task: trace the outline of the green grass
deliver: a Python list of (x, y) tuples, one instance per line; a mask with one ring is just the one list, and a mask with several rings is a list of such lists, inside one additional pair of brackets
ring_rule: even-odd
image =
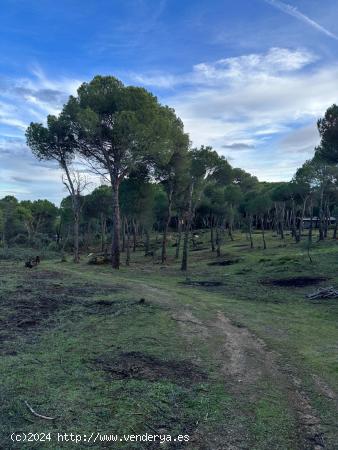
[[(329, 277), (322, 285), (338, 285), (338, 249), (336, 241), (329, 241), (313, 245), (312, 253), (313, 263), (309, 263), (304, 244), (295, 245), (288, 236), (284, 245), (277, 237), (268, 236), (268, 250), (250, 248), (244, 236), (236, 235), (234, 242), (227, 241), (223, 246), (224, 258), (240, 258), (238, 263), (228, 266), (208, 266), (208, 262), (217, 260), (210, 251), (191, 252), (189, 273), (182, 274), (172, 254), (164, 268), (143, 257), (142, 252), (133, 253), (131, 268), (122, 267), (118, 274), (107, 267), (86, 265), (85, 259), (78, 267), (70, 262), (62, 264), (54, 260), (44, 260), (37, 271), (49, 270), (64, 276), (59, 279), (31, 280), (31, 273), (9, 260), (0, 262), (2, 272), (0, 285), (2, 304), (1, 312), (3, 337), (1, 367), (1, 431), (6, 448), (61, 448), (57, 441), (43, 444), (14, 444), (9, 441), (10, 432), (74, 432), (88, 434), (95, 432), (124, 434), (145, 433), (189, 434), (194, 441), (187, 446), (192, 449), (217, 449), (224, 442), (256, 450), (305, 448), (297, 438), (297, 415), (285, 394), (285, 388), (266, 376), (242, 392), (233, 388), (220, 369), (219, 350), (225, 338), (211, 330), (217, 313), (222, 312), (240, 327), (246, 327), (265, 342), (268, 348), (276, 353), (279, 367), (302, 381), (302, 387), (324, 425), (327, 447), (334, 449), (338, 440), (336, 402), (322, 395), (315, 383), (314, 376), (320, 377), (334, 392), (338, 392), (338, 300), (309, 301), (304, 296), (318, 287), (286, 288), (263, 285), (260, 280), (305, 275)], [(205, 375), (204, 379), (188, 382), (178, 377), (150, 379), (130, 377), (116, 379), (97, 362), (103, 358), (114, 363), (125, 352), (136, 352), (165, 361), (181, 361), (195, 364)], [(65, 301), (51, 313), (43, 315), (35, 326), (21, 330), (13, 320), (27, 284), (32, 303), (54, 283), (61, 289)], [(188, 310), (211, 332), (207, 335), (198, 327), (183, 325), (177, 319), (183, 310)], [(193, 280), (222, 280), (223, 286), (212, 288), (199, 288), (180, 284), (187, 277)], [(58, 417), (53, 421), (46, 421), (33, 416), (24, 405), (25, 400), (39, 413)], [(116, 448), (158, 448), (149, 444), (127, 443)], [(112, 307), (99, 307), (94, 303), (101, 300), (114, 302)], [(256, 247), (261, 245), (260, 235), (255, 235)], [(87, 448), (70, 443), (65, 448)], [(139, 298), (146, 298), (146, 305), (138, 305)], [(182, 448), (177, 443), (167, 448)], [(102, 443), (89, 448), (104, 448)], [(66, 297), (73, 287), (75, 293)]]

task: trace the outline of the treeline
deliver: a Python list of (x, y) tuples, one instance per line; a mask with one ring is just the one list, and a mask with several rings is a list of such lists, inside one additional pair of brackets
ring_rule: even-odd
[[(338, 193), (338, 108), (334, 104), (318, 122), (321, 144), (315, 151), (314, 158), (303, 165), (289, 183), (273, 183), (261, 182), (241, 169), (231, 167), (227, 160), (208, 147), (192, 148), (182, 123), (173, 110), (160, 104), (154, 96), (142, 88), (127, 87), (115, 78), (97, 76), (89, 83), (81, 84), (76, 97), (70, 97), (59, 116), (48, 116), (46, 126), (33, 122), (26, 131), (27, 143), (38, 159), (57, 161), (63, 172), (62, 180), (69, 193), (58, 209), (46, 200), (18, 202), (11, 196), (0, 200), (0, 228), (3, 244), (26, 242), (32, 245), (41, 242), (65, 251), (72, 247), (75, 262), (79, 262), (80, 252), (99, 245), (102, 252), (111, 255), (112, 267), (120, 267), (121, 252), (126, 252), (126, 265), (130, 263), (131, 251), (142, 244), (146, 255), (159, 251), (162, 263), (166, 262), (169, 230), (176, 230), (175, 257), (181, 259), (181, 270), (187, 270), (189, 246), (196, 245), (193, 230), (202, 228), (210, 230), (210, 249), (220, 255), (222, 241), (227, 237), (232, 240), (234, 230), (239, 229), (248, 232), (250, 247), (254, 246), (252, 235), (254, 229), (260, 229), (263, 245), (266, 249), (265, 230), (273, 229), (284, 240), (285, 230), (290, 230), (296, 243), (301, 241), (306, 220), (308, 225), (307, 240), (312, 242), (314, 226), (319, 228), (318, 239), (326, 239), (332, 216), (337, 217)], [(106, 181), (89, 195), (84, 195), (88, 185), (85, 173), (74, 170), (74, 162), (81, 161)], [(150, 235), (154, 230), (157, 235), (155, 249), (151, 247)], [(336, 238), (337, 230), (336, 224), (331, 237)], [(112, 236), (112, 246), (108, 248)]]

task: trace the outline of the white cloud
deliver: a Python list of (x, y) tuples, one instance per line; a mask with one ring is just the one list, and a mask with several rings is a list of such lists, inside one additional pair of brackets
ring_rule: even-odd
[(126, 77), (134, 83), (141, 83), (142, 85), (161, 88), (172, 88), (182, 85), (212, 85), (219, 82), (235, 83), (239, 81), (243, 78), (256, 76), (260, 78), (285, 73), (297, 71), (318, 60), (317, 56), (307, 50), (301, 49), (292, 50), (283, 48), (273, 47), (266, 53), (256, 53), (235, 57), (221, 59), (214, 62), (202, 63), (194, 65), (191, 73), (175, 74), (156, 72), (150, 72), (142, 74), (128, 73)]
[(1, 88), (0, 101), (0, 197), (8, 194), (15, 195), (20, 199), (45, 197), (58, 202), (65, 194), (61, 180), (61, 173), (56, 164), (49, 162), (39, 162), (32, 154), (25, 144), (24, 132), (31, 121), (45, 122), (47, 114), (57, 114), (70, 94), (75, 94), (80, 82), (76, 80), (64, 78), (50, 79), (37, 67), (32, 71), (32, 77), (13, 80), (0, 79)]
[(246, 77), (248, 73), (252, 76), (254, 74), (261, 74), (272, 75), (281, 72), (291, 72), (300, 69), (317, 60), (316, 55), (304, 50), (297, 50), (291, 51), (287, 49), (279, 48), (272, 48), (265, 54), (251, 54), (242, 56), (223, 59), (219, 60), (214, 63), (202, 63), (194, 66), (194, 71), (200, 81), (209, 82), (213, 80), (235, 80), (239, 77)]
[[(190, 84), (172, 94), (166, 95), (165, 102), (173, 106), (181, 118), (195, 145), (208, 144), (232, 159), (233, 164), (260, 175), (264, 179), (285, 179), (291, 176), (299, 164), (309, 157), (318, 141), (313, 132), (317, 118), (322, 116), (328, 106), (337, 101), (336, 81), (338, 77), (338, 65), (326, 66), (318, 63), (318, 58), (309, 51), (281, 49), (274, 48), (264, 54), (246, 55), (198, 65), (193, 71), (194, 77), (189, 74), (183, 75), (182, 79), (191, 79)], [(248, 142), (256, 148), (239, 151), (235, 148), (222, 148), (225, 142)], [(297, 134), (293, 129), (312, 126), (312, 133), (307, 128)], [(263, 154), (260, 150), (268, 147), (270, 151)], [(284, 151), (278, 151), (281, 146)], [(293, 151), (295, 156), (289, 156)]]
[(80, 80), (65, 78), (53, 79), (49, 79), (40, 68), (34, 67), (32, 71), (32, 77), (13, 80), (3, 79), (0, 80), (2, 87), (0, 97), (0, 124), (8, 125), (22, 130), (26, 128), (30, 121), (45, 121), (47, 114), (57, 114), (67, 99), (69, 95), (76, 93), (76, 89), (80, 84)]

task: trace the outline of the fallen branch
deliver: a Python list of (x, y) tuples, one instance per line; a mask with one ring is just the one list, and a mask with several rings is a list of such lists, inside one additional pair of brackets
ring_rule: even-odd
[(47, 420), (54, 420), (57, 418), (53, 417), (50, 417), (42, 415), (38, 413), (29, 405), (27, 401), (24, 401), (25, 404), (31, 413), (35, 416), (39, 418), (41, 418)]
[(312, 299), (316, 299), (323, 298), (321, 299), (330, 298), (338, 298), (338, 290), (331, 286), (330, 287), (324, 288), (320, 288), (316, 291), (311, 294), (306, 295), (307, 298)]

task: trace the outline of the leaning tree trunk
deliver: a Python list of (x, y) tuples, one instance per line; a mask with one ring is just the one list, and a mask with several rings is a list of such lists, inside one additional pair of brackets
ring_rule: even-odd
[(112, 186), (112, 198), (113, 220), (113, 229), (112, 252), (112, 266), (115, 270), (120, 268), (120, 238), (121, 224), (119, 202), (119, 182), (114, 182)]

